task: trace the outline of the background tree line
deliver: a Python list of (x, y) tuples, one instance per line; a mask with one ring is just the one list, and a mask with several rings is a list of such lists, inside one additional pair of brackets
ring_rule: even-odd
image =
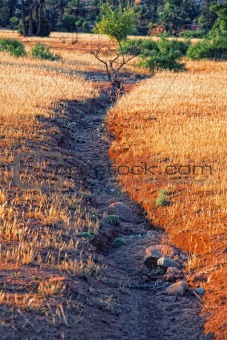
[[(64, 31), (71, 32), (82, 31), (87, 32), (91, 31), (100, 17), (100, 4), (101, 0), (23, 0), (0, 0), (0, 27), (5, 27), (15, 29), (19, 28), (20, 32), (26, 35), (48, 36), (51, 31)], [(222, 0), (211, 0), (122, 0), (107, 0), (101, 2), (107, 2), (114, 8), (121, 4), (122, 8), (129, 6), (134, 7), (139, 19), (137, 30), (137, 34), (147, 34), (150, 28), (155, 27), (155, 25), (163, 25), (165, 31), (171, 35), (177, 35), (182, 28), (189, 24), (201, 24), (207, 32), (213, 25), (217, 17), (215, 12), (210, 10), (210, 6), (216, 4)]]

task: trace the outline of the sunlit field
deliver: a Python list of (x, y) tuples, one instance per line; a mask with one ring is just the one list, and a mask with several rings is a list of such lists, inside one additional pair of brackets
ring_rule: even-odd
[(120, 100), (114, 108), (108, 113), (107, 120), (110, 131), (116, 136), (109, 153), (114, 162), (123, 188), (135, 200), (141, 204), (154, 226), (164, 228), (168, 233), (170, 240), (180, 248), (188, 253), (187, 279), (190, 286), (195, 287), (204, 287), (206, 292), (203, 312), (207, 317), (206, 332), (216, 331), (219, 339), (223, 338), (225, 330), (226, 296), (226, 249), (227, 213), (226, 209), (227, 199), (226, 153), (227, 119), (227, 63), (201, 62), (188, 62), (189, 73), (176, 74), (168, 72), (160, 73), (136, 86), (132, 92)]
[[(43, 317), (48, 324), (68, 327), (68, 317), (73, 309), (80, 319), (81, 312), (76, 300), (72, 301), (71, 292), (69, 288), (72, 279), (76, 286), (78, 277), (87, 282), (88, 278), (100, 276), (104, 267), (90, 255), (94, 250), (85, 235), (93, 235), (98, 231), (100, 223), (97, 210), (89, 205), (91, 193), (80, 186), (73, 177), (65, 176), (59, 190), (45, 190), (51, 187), (58, 188), (60, 182), (54, 170), (59, 160), (73, 165), (73, 152), (67, 144), (68, 132), (75, 133), (77, 126), (69, 118), (69, 114), (85, 114), (79, 107), (92, 100), (101, 101), (100, 91), (107, 88), (104, 65), (98, 62), (90, 52), (101, 44), (106, 46), (101, 52), (108, 60), (115, 51), (113, 44), (105, 37), (92, 34), (51, 33), (50, 38), (22, 37), (16, 32), (5, 30), (0, 32), (0, 38), (11, 38), (20, 40), (25, 44), (28, 56), (18, 58), (0, 51), (0, 144), (1, 148), (0, 207), (0, 328), (5, 326), (15, 312), (20, 314), (25, 325), (29, 324), (25, 313), (32, 311)], [(227, 162), (226, 157), (227, 117), (227, 62), (186, 61), (187, 72), (178, 73), (162, 72), (129, 87), (132, 91), (119, 99), (115, 106), (111, 106), (106, 118), (108, 130), (114, 138), (109, 153), (115, 167), (122, 189), (141, 205), (147, 214), (148, 221), (156, 228), (165, 230), (170, 242), (187, 254), (188, 261), (185, 270), (188, 288), (202, 287), (205, 291), (205, 297), (195, 296), (201, 301), (206, 333), (215, 332), (217, 340), (225, 339), (226, 300), (227, 210)], [(61, 55), (61, 60), (53, 61), (31, 58), (30, 50), (38, 41), (50, 47), (52, 52)], [(121, 70), (133, 78), (138, 72), (147, 76), (149, 72), (132, 67), (134, 60)], [(109, 135), (103, 135), (109, 142)]]
[[(15, 308), (23, 315), (24, 311), (36, 309), (41, 313), (44, 307), (47, 320), (54, 310), (58, 314), (60, 322), (67, 324), (67, 318), (61, 298), (65, 293), (67, 276), (88, 275), (99, 270), (99, 266), (93, 263), (92, 259), (82, 252), (84, 240), (78, 237), (82, 231), (93, 232), (98, 229), (98, 222), (91, 219), (92, 209), (88, 211), (84, 202), (89, 193), (76, 188), (76, 195), (73, 181), (67, 178), (63, 184), (63, 188), (68, 190), (51, 191), (39, 190), (39, 185), (50, 186), (55, 180), (51, 173), (52, 168), (56, 162), (55, 156), (62, 152), (58, 145), (62, 135), (62, 128), (54, 122), (59, 120), (62, 124), (66, 121), (67, 101), (76, 101), (82, 103), (98, 95), (98, 90), (91, 81), (86, 81), (81, 75), (70, 75), (48, 70), (40, 63), (36, 63), (43, 67), (33, 69), (25, 65), (30, 60), (12, 58), (1, 52), (0, 79), (1, 165), (0, 214), (0, 260), (1, 273), (0, 286), (1, 320), (7, 321), (2, 313), (4, 306)], [(41, 155), (38, 166), (44, 173), (38, 173), (39, 177), (38, 183), (31, 168), (35, 168), (35, 154)], [(20, 156), (20, 164), (16, 175), (15, 170), (16, 165), (15, 158)], [(34, 186), (34, 190), (24, 190), (27, 184)], [(17, 176), (21, 185), (19, 189), (15, 182)], [(32, 155), (32, 160), (26, 159), (28, 155)], [(62, 157), (67, 155), (65, 150)]]

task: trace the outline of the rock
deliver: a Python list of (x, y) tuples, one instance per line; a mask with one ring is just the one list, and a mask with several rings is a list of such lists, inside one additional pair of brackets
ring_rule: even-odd
[(157, 266), (157, 262), (160, 257), (162, 256), (162, 251), (161, 253), (162, 247), (161, 245), (153, 245), (146, 248), (145, 253), (144, 264), (149, 268), (151, 268), (153, 266)]
[(203, 288), (199, 287), (197, 288), (195, 288), (195, 292), (199, 294), (200, 295), (204, 295), (205, 291)]
[(162, 257), (158, 259), (157, 264), (159, 266), (161, 266), (165, 268), (172, 267), (179, 267), (179, 264), (175, 261), (167, 257)]
[(162, 254), (163, 254), (162, 256), (172, 257), (171, 258), (175, 256), (178, 256), (179, 252), (175, 247), (169, 245), (163, 244), (162, 247)]
[(88, 178), (87, 181), (87, 183), (91, 185), (91, 186), (95, 186), (97, 184), (97, 180), (90, 178)]
[(207, 279), (204, 273), (198, 273), (194, 275), (192, 281), (195, 282), (200, 282), (198, 281), (203, 282), (207, 282)]
[(86, 138), (82, 135), (81, 135), (77, 137), (76, 140), (77, 143), (86, 143)]
[(187, 285), (186, 286), (186, 282), (183, 280), (181, 281), (179, 281), (173, 284), (165, 289), (165, 293), (169, 295), (179, 296), (183, 296), (185, 294)]
[(189, 260), (188, 259), (187, 255), (183, 253), (180, 253), (180, 258), (185, 261)]
[(115, 199), (112, 195), (102, 194), (97, 195), (94, 199), (94, 203), (95, 203), (99, 206), (104, 206), (109, 205), (113, 203), (114, 203)]
[(145, 253), (144, 264), (149, 268), (153, 267), (151, 266), (155, 266), (159, 265), (157, 263), (158, 259), (163, 257), (164, 256), (174, 256), (175, 252), (175, 248), (172, 247), (167, 245), (154, 244), (146, 248)]
[(113, 240), (117, 237), (119, 232), (119, 228), (116, 226), (112, 226), (103, 222), (101, 222), (98, 232), (94, 235), (94, 237), (90, 239), (90, 243), (94, 246), (96, 247), (96, 249), (102, 253), (106, 253), (109, 249)]
[(175, 297), (177, 296), (165, 295), (162, 297), (162, 301), (167, 302), (171, 302), (171, 303), (175, 302), (177, 298)]
[(158, 279), (155, 281), (155, 285), (158, 286), (163, 285), (163, 280), (162, 279)]
[(117, 202), (110, 204), (107, 208), (107, 213), (110, 214), (118, 215), (121, 221), (126, 222), (136, 223), (140, 223), (141, 221), (141, 219), (125, 204), (121, 202)]
[(165, 280), (168, 281), (172, 281), (172, 282), (176, 280), (177, 279), (182, 278), (182, 273), (178, 268), (174, 267), (169, 267), (168, 266), (167, 271), (165, 275)]
[(183, 266), (184, 262), (179, 255), (177, 255), (173, 257), (173, 259), (177, 264), (181, 266), (182, 264)]

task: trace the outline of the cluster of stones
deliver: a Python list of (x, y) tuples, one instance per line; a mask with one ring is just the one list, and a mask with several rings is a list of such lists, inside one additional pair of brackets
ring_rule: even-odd
[(145, 252), (144, 264), (150, 269), (159, 266), (165, 270), (165, 281), (170, 282), (175, 282), (170, 285), (165, 289), (165, 293), (170, 295), (183, 296), (185, 293), (187, 288), (187, 284), (184, 278), (184, 275), (182, 270), (184, 265), (184, 261), (187, 261), (187, 257), (185, 253), (180, 253), (177, 249), (171, 246), (167, 245), (154, 244), (148, 247)]

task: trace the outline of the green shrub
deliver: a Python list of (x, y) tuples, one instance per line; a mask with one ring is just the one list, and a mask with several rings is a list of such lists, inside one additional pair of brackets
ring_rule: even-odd
[(175, 39), (173, 40), (169, 40), (164, 37), (162, 39), (158, 41), (157, 46), (158, 44), (158, 49), (161, 51), (165, 51), (176, 50), (180, 51), (182, 56), (185, 56), (190, 45), (190, 41), (179, 41)]
[(171, 70), (176, 71), (185, 70), (184, 65), (178, 61), (185, 55), (189, 47), (190, 43), (189, 41), (185, 42), (181, 42), (177, 40), (173, 40), (169, 41), (165, 36), (163, 36), (159, 41), (155, 42), (151, 39), (147, 39), (145, 40), (141, 39), (129, 40), (123, 43), (122, 50), (123, 48), (123, 53), (134, 55), (133, 54), (139, 55), (140, 59), (138, 66), (145, 68), (149, 68), (153, 72), (156, 70)]
[(0, 39), (0, 51), (4, 51), (10, 53), (10, 55), (12, 55), (18, 57), (26, 55), (25, 47), (22, 43), (17, 40), (9, 39)]
[(205, 40), (198, 43), (194, 45), (191, 45), (189, 49), (188, 48), (187, 57), (190, 59), (197, 60), (201, 59), (222, 60), (227, 60), (227, 38), (225, 37), (217, 37), (217, 38), (210, 40)]
[[(134, 39), (132, 40), (127, 40), (122, 43), (122, 50), (124, 54), (134, 55), (139, 53), (140, 55), (144, 54), (143, 55), (147, 54), (148, 56), (150, 53), (150, 51), (158, 49), (157, 48), (157, 43), (150, 39), (145, 39), (147, 40), (141, 39)], [(120, 49), (118, 52), (121, 53)]]
[(61, 59), (61, 56), (59, 55), (55, 55), (50, 51), (50, 47), (46, 47), (46, 46), (40, 43), (38, 43), (32, 48), (31, 53), (32, 57), (37, 58), (49, 60), (55, 61)]
[(194, 38), (204, 38), (206, 34), (206, 31), (201, 29), (202, 30), (198, 29), (194, 31), (188, 30), (186, 30), (180, 33), (179, 36), (185, 38), (189, 39)]

